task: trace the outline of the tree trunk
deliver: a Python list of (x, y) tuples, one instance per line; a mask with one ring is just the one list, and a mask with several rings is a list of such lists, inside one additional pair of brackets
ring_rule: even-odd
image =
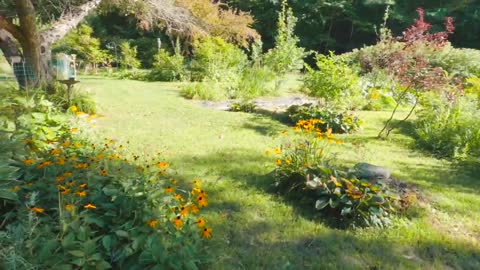
[(47, 70), (43, 65), (39, 35), (36, 23), (36, 15), (34, 7), (31, 0), (17, 0), (15, 3), (17, 13), (20, 23), (20, 28), (23, 38), (20, 42), (22, 48), (25, 64), (26, 62), (24, 73), (27, 88), (28, 87), (40, 86), (45, 82)]

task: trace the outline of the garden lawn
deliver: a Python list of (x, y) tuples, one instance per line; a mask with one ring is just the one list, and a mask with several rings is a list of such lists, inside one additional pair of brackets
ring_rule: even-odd
[(389, 140), (377, 140), (375, 136), (388, 116), (388, 112), (360, 112), (366, 126), (360, 134), (343, 136), (345, 145), (335, 145), (336, 163), (349, 166), (359, 162), (369, 162), (391, 168), (395, 177), (418, 186), (424, 196), (412, 219), (401, 218), (389, 229), (375, 229), (340, 230), (328, 226), (321, 216), (311, 211), (303, 211), (295, 204), (272, 192), (270, 172), (274, 169), (274, 156), (265, 154), (266, 150), (277, 146), (286, 137), (280, 137), (279, 133), (290, 128), (268, 116), (217, 111), (201, 107), (194, 102), (180, 97), (177, 83), (156, 83), (96, 78), (83, 78), (81, 87), (91, 90), (99, 106), (100, 117), (96, 129), (100, 137), (114, 138), (124, 145), (129, 141), (129, 150), (149, 156), (160, 152), (175, 171), (180, 182), (187, 183), (196, 178), (202, 179), (203, 187), (209, 195), (209, 206), (205, 213), (208, 225), (213, 227), (213, 238), (207, 241), (205, 254), (211, 259), (203, 268), (210, 269), (480, 269), (480, 211), (479, 176), (444, 161), (435, 159), (414, 149), (412, 138), (395, 132)]

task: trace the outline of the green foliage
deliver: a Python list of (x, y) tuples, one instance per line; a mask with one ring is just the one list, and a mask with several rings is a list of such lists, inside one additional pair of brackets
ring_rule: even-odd
[(252, 65), (254, 66), (245, 68), (242, 72), (240, 81), (236, 90), (236, 96), (243, 99), (248, 100), (258, 97), (267, 95), (275, 93), (275, 79), (277, 78), (274, 72), (271, 71), (268, 67), (258, 66)]
[(125, 41), (120, 44), (119, 49), (120, 47), (120, 62), (121, 66), (125, 69), (137, 68), (140, 67), (140, 63), (138, 59), (137, 58), (137, 47), (131, 47), (130, 43), (126, 41)]
[(287, 73), (297, 71), (303, 68), (303, 60), (307, 55), (304, 48), (298, 47), (299, 39), (294, 33), (295, 27), (298, 19), (293, 15), (293, 11), (288, 5), (286, 0), (282, 1), (282, 8), (277, 21), (277, 34), (275, 38), (275, 47), (271, 49), (263, 56), (264, 64), (273, 71), (282, 79)]
[(357, 131), (360, 127), (362, 123), (360, 119), (356, 116), (351, 113), (347, 112), (340, 112), (334, 111), (330, 109), (321, 108), (320, 106), (312, 104), (306, 104), (302, 105), (294, 105), (288, 108), (287, 112), (292, 123), (296, 123), (301, 120), (317, 119), (321, 121), (315, 124), (315, 126), (320, 129), (323, 130), (331, 129), (335, 133), (351, 133)]
[(202, 82), (196, 82), (184, 85), (181, 89), (181, 95), (186, 98), (191, 99), (195, 99), (217, 101), (228, 99), (230, 95), (226, 92), (226, 88), (220, 83), (212, 81), (207, 80)]
[(356, 73), (339, 58), (335, 57), (331, 51), (329, 56), (318, 54), (316, 64), (318, 71), (308, 66), (307, 67), (307, 73), (304, 78), (304, 82), (303, 91), (310, 96), (323, 99), (326, 104), (342, 108), (350, 108), (354, 106), (351, 101), (360, 96), (359, 78)]
[(329, 152), (332, 143), (341, 144), (341, 140), (336, 140), (328, 129), (324, 134), (316, 125), (321, 121), (313, 119), (308, 120), (299, 120), (294, 128), (301, 133), (300, 137), (292, 142), (286, 143), (280, 148), (274, 149), (275, 154), (281, 154), (282, 158), (276, 160), (275, 180), (278, 187), (284, 190), (301, 194), (315, 201), (314, 205), (317, 210), (323, 210), (328, 206), (333, 210), (325, 213), (346, 225), (361, 226), (377, 226), (381, 227), (389, 225), (395, 209), (393, 207), (394, 198), (385, 194), (386, 190), (381, 185), (374, 185), (368, 182), (340, 177), (330, 164), (332, 156)]
[(52, 103), (44, 100), (39, 93), (32, 97), (25, 97), (22, 92), (15, 92), (7, 90), (1, 92), (0, 111), (8, 112), (2, 120), (14, 124), (2, 125), (0, 145), (0, 207), (3, 222), (0, 226), (1, 258), (0, 265), (1, 269), (108, 269), (112, 268), (133, 269), (197, 269), (201, 259), (201, 237), (211, 237), (211, 229), (205, 227), (205, 221), (196, 215), (200, 208), (207, 205), (207, 194), (199, 188), (198, 180), (193, 190), (177, 187), (168, 164), (158, 155), (154, 161), (140, 156), (129, 162), (119, 146), (112, 140), (96, 145), (82, 138), (88, 134), (88, 123), (81, 117), (74, 119), (58, 113)]
[(387, 194), (385, 189), (381, 186), (353, 178), (351, 179), (335, 176), (335, 172), (327, 168), (322, 168), (320, 174), (317, 175), (313, 174), (309, 176), (311, 180), (307, 180), (306, 184), (307, 188), (313, 190), (318, 199), (315, 203), (315, 208), (319, 210), (329, 207), (335, 210), (335, 214), (342, 217), (346, 222), (356, 226), (364, 226), (362, 225), (382, 227), (390, 225), (392, 221), (391, 218), (395, 212), (394, 203), (396, 198)]
[(173, 55), (170, 55), (166, 50), (162, 49), (154, 56), (153, 68), (148, 76), (148, 80), (161, 81), (183, 81), (187, 80), (189, 76), (189, 72), (187, 71), (185, 58), (181, 53), (180, 49), (180, 45), (178, 41)]
[(63, 109), (65, 111), (71, 106), (73, 105), (77, 107), (79, 111), (84, 112), (90, 114), (95, 114), (97, 111), (96, 104), (91, 94), (84, 90), (80, 88), (75, 88), (71, 89), (70, 97), (70, 101), (69, 103), (67, 89), (65, 86), (58, 83), (55, 83), (52, 87), (56, 88), (55, 89), (53, 94), (49, 95), (49, 99), (58, 107)]
[(194, 47), (194, 56), (191, 65), (192, 75), (192, 79), (196, 81), (201, 81), (207, 79), (215, 81), (221, 81), (235, 86), (238, 82), (241, 71), (247, 64), (247, 57), (243, 51), (232, 44), (228, 43), (219, 37), (207, 37), (200, 40), (196, 40), (193, 45)]
[(479, 104), (477, 96), (469, 94), (458, 98), (452, 101), (445, 97), (434, 94), (430, 94), (423, 97), (422, 102), (423, 108), (417, 113), (416, 128), (417, 142), (422, 147), (432, 152), (439, 157), (444, 157), (464, 159), (480, 157), (480, 125), (478, 121), (480, 114)]
[(396, 102), (392, 96), (387, 92), (385, 92), (380, 89), (375, 88), (371, 88), (368, 92), (366, 97), (367, 103), (363, 108), (365, 110), (379, 111), (382, 110), (390, 110), (392, 109), (396, 106)]
[(231, 104), (230, 111), (237, 112), (242, 112), (251, 113), (256, 111), (257, 107), (255, 103), (253, 102), (249, 102), (242, 101), (238, 102), (235, 102)]
[(454, 76), (464, 78), (475, 76), (480, 76), (480, 50), (459, 48), (455, 48), (450, 45), (446, 46), (440, 50), (425, 50), (424, 54), (432, 65), (441, 67), (443, 70), (447, 71), (450, 76)]
[(53, 47), (54, 52), (61, 52), (69, 54), (75, 54), (80, 61), (85, 61), (87, 65), (92, 65), (95, 70), (98, 64), (106, 64), (111, 61), (111, 57), (107, 51), (100, 48), (100, 39), (92, 37), (93, 31), (91, 27), (85, 24), (82, 24), (75, 30), (69, 33), (66, 37), (55, 44), (54, 49)]

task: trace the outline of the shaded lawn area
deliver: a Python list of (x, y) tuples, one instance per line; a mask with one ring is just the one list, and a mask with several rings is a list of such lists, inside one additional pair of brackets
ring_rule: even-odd
[(389, 167), (396, 178), (417, 185), (424, 195), (425, 200), (412, 219), (401, 218), (390, 229), (374, 229), (340, 230), (329, 227), (320, 214), (310, 209), (305, 210), (272, 192), (270, 172), (274, 169), (274, 156), (265, 156), (265, 151), (279, 145), (285, 138), (277, 135), (288, 126), (267, 116), (251, 114), (216, 111), (198, 106), (193, 102), (180, 97), (177, 83), (154, 83), (95, 78), (84, 78), (81, 85), (92, 90), (99, 105), (100, 120), (97, 127), (99, 136), (117, 139), (120, 143), (130, 141), (131, 152), (149, 155), (160, 152), (176, 171), (178, 180), (188, 182), (195, 178), (202, 178), (204, 188), (209, 194), (209, 204), (205, 216), (214, 230), (214, 238), (207, 242), (206, 252), (212, 259), (204, 269), (480, 269), (480, 195), (477, 188), (480, 184), (480, 177), (465, 172), (446, 161), (438, 160), (414, 149), (412, 138), (395, 132), (389, 140), (376, 140), (375, 136), (388, 116), (389, 112), (360, 112), (366, 126), (360, 134), (342, 136), (346, 144), (335, 147), (337, 164), (350, 166), (361, 161)]

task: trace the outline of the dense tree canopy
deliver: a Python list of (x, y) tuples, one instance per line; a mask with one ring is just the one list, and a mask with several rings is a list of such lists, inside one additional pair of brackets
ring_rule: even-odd
[[(420, 0), (421, 1), (407, 0), (398, 1), (388, 0), (364, 0), (360, 1), (350, 0), (290, 0), (289, 3), (293, 9), (296, 17), (300, 19), (297, 26), (297, 33), (301, 41), (301, 46), (318, 51), (325, 52), (332, 50), (339, 52), (343, 52), (369, 44), (374, 44), (378, 36), (374, 28), (382, 23), (384, 13), (387, 5), (391, 5), (391, 13), (388, 25), (395, 35), (401, 35), (401, 31), (411, 24), (416, 15), (415, 11), (416, 7), (423, 7), (429, 20), (435, 25), (441, 25), (445, 16), (450, 16), (455, 19), (456, 31), (451, 40), (455, 46), (478, 48), (479, 44), (480, 21), (478, 19), (480, 15), (480, 3), (474, 0), (456, 1)], [(256, 19), (255, 27), (260, 33), (267, 48), (273, 47), (275, 30), (275, 24), (277, 13), (280, 9), (280, 1), (274, 0), (267, 1), (261, 0), (226, 0), (230, 5), (252, 13)]]

